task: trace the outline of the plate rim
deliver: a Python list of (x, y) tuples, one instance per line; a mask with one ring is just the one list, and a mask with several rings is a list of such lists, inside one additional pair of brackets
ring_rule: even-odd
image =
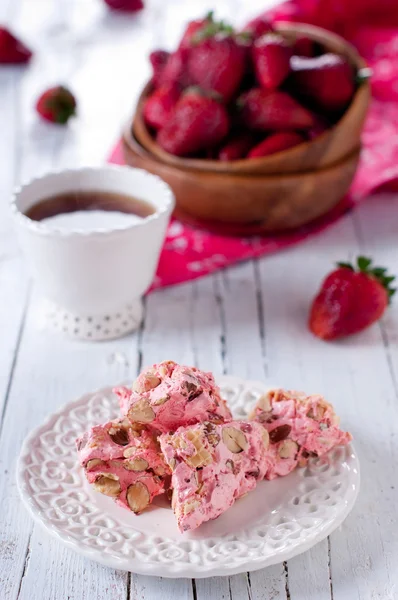
[[(121, 564), (120, 559), (102, 553), (95, 549), (90, 551), (69, 538), (68, 534), (56, 529), (46, 516), (44, 517), (41, 510), (31, 505), (26, 483), (23, 476), (24, 470), (24, 465), (23, 461), (28, 452), (29, 445), (50, 423), (54, 419), (60, 416), (67, 410), (82, 403), (97, 394), (112, 390), (113, 386), (102, 386), (102, 387), (82, 395), (77, 399), (62, 404), (27, 435), (21, 447), (16, 466), (16, 479), (18, 491), (23, 504), (34, 521), (45, 531), (76, 553), (110, 568), (147, 576), (160, 576), (166, 578), (190, 578), (199, 579), (216, 576), (231, 576), (250, 571), (256, 571), (291, 559), (307, 551), (325, 539), (334, 531), (340, 527), (352, 510), (357, 500), (360, 489), (361, 481), (360, 461), (354, 445), (351, 441), (349, 445), (355, 458), (357, 472), (354, 491), (348, 500), (344, 509), (330, 524), (313, 533), (303, 542), (289, 551), (281, 550), (262, 560), (261, 556), (248, 558), (248, 560), (234, 567), (223, 566), (199, 571), (194, 568), (177, 567), (172, 563), (162, 565), (145, 563), (136, 558), (128, 558)], [(221, 375), (216, 378), (217, 382), (231, 385), (239, 383), (261, 388), (265, 391), (274, 387), (261, 381), (226, 375)], [(135, 563), (127, 567), (126, 562)], [(125, 381), (118, 385), (127, 385)]]

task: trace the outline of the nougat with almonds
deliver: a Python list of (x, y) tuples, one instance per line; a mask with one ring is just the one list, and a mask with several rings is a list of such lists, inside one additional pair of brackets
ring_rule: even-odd
[(76, 441), (80, 464), (84, 469), (87, 480), (93, 487), (97, 491), (114, 498), (118, 504), (138, 514), (151, 504), (154, 497), (165, 492), (170, 482), (170, 470), (164, 460), (157, 442), (151, 433), (139, 426), (133, 425), (126, 417), (92, 428)]
[(180, 427), (202, 422), (221, 423), (232, 419), (231, 413), (216, 384), (213, 375), (195, 368), (179, 365), (172, 361), (167, 361), (156, 365), (142, 372), (133, 384), (132, 389), (123, 386), (113, 389), (119, 398), (121, 412), (132, 422), (144, 425), (153, 432), (166, 433), (175, 431)]
[(348, 444), (352, 438), (350, 433), (342, 431), (339, 427), (339, 420), (332, 406), (321, 395), (306, 395), (305, 393), (280, 389), (272, 389), (260, 397), (249, 417), (256, 422), (261, 423), (268, 433), (270, 442), (269, 451), (271, 458), (271, 467), (266, 474), (266, 479), (271, 479), (288, 474), (298, 466), (304, 466), (308, 461), (309, 457), (321, 457), (337, 446)]
[(208, 422), (180, 428), (174, 433), (161, 435), (159, 439), (161, 448), (167, 462), (172, 471), (172, 504), (180, 531), (186, 531), (195, 529), (205, 522), (216, 518), (226, 511), (240, 497), (255, 488), (258, 481), (263, 479), (270, 467), (268, 450), (269, 442), (268, 434), (261, 424), (253, 422), (232, 421), (224, 424), (216, 424)]

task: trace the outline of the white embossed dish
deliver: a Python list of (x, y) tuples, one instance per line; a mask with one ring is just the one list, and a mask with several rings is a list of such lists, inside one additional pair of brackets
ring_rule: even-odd
[[(147, 512), (137, 516), (116, 505), (112, 499), (95, 492), (89, 487), (77, 462), (74, 440), (93, 424), (117, 417), (117, 403), (109, 387), (67, 404), (30, 435), (24, 443), (18, 464), (17, 477), (20, 494), (31, 515), (49, 532), (72, 549), (107, 566), (143, 574), (171, 577), (203, 577), (234, 574), (262, 568), (288, 559), (308, 549), (323, 539), (341, 524), (352, 508), (358, 493), (360, 480), (358, 459), (352, 446), (337, 449), (325, 460), (313, 460), (306, 468), (298, 469), (287, 477), (259, 484), (254, 492), (237, 501), (233, 507), (218, 519), (207, 523), (194, 532), (179, 534), (171, 509), (162, 497)], [(260, 394), (268, 388), (263, 384), (224, 376), (219, 382), (236, 418), (244, 417)]]

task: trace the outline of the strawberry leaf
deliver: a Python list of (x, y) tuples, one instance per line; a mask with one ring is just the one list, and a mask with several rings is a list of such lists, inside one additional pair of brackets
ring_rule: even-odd
[(384, 282), (388, 285), (389, 284), (397, 278), (394, 276), (389, 276), (384, 278)]
[[(395, 294), (396, 290), (391, 287), (391, 283), (397, 278), (395, 276), (391, 276), (387, 274), (387, 269), (382, 267), (372, 267), (372, 259), (368, 257), (362, 256), (357, 257), (357, 267), (358, 271), (366, 275), (375, 279), (385, 288), (390, 300), (393, 295)], [(351, 264), (347, 262), (338, 262), (337, 266), (341, 268), (346, 268), (355, 271), (355, 270)]]
[(386, 268), (376, 267), (372, 270), (372, 272), (373, 274), (378, 277), (383, 277), (387, 270)]
[(337, 266), (341, 268), (346, 268), (352, 270), (350, 271), (354, 271), (354, 269), (352, 265), (350, 263), (346, 262), (339, 262), (338, 261)]
[(367, 272), (368, 268), (371, 264), (372, 263), (372, 259), (367, 257), (361, 256), (359, 256), (357, 260), (357, 265), (360, 271), (365, 272)]

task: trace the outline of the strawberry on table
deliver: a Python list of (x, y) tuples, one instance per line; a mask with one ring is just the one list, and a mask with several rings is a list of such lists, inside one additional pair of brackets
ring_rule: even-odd
[(221, 23), (212, 23), (209, 27), (202, 30), (192, 39), (188, 60), (188, 73), (193, 83), (205, 90), (217, 92), (225, 101), (229, 101), (237, 91), (243, 78), (246, 66), (247, 47), (236, 37), (232, 28)]
[(277, 91), (268, 91), (261, 88), (253, 88), (240, 96), (238, 100), (238, 106), (241, 110), (241, 117), (245, 125), (251, 129), (260, 130), (305, 130), (311, 128), (314, 123), (314, 119), (311, 113), (285, 92)]
[(143, 0), (104, 0), (107, 5), (112, 9), (117, 11), (126, 12), (136, 12), (144, 8)]
[(254, 67), (257, 79), (260, 85), (266, 89), (276, 89), (281, 85), (288, 75), (290, 71), (290, 60), (292, 56), (292, 48), (282, 36), (273, 33), (269, 33), (255, 40), (252, 52)]
[(38, 113), (43, 119), (53, 123), (64, 125), (68, 122), (70, 118), (76, 114), (76, 101), (72, 93), (65, 86), (57, 86), (48, 89), (37, 99), (36, 109)]
[(180, 95), (180, 89), (178, 85), (174, 83), (161, 86), (147, 99), (144, 108), (144, 118), (147, 125), (156, 129), (162, 128), (167, 122), (171, 115)]
[(302, 135), (295, 132), (281, 132), (271, 135), (253, 148), (248, 154), (248, 158), (256, 158), (269, 155), (286, 150), (304, 142), (305, 140)]
[(157, 141), (164, 150), (178, 156), (189, 156), (199, 151), (218, 144), (226, 137), (229, 129), (229, 118), (225, 107), (211, 95), (198, 88), (189, 88), (180, 98), (176, 105), (172, 115), (166, 125), (158, 132)]
[(322, 284), (321, 288), (312, 305), (309, 320), (309, 328), (317, 336), (325, 340), (330, 340), (354, 334), (364, 329), (379, 319), (383, 314), (396, 290), (391, 288), (391, 284), (395, 277), (387, 275), (386, 269), (372, 266), (372, 259), (360, 256), (357, 260), (356, 270), (350, 263), (338, 263), (338, 268), (328, 275)]
[(21, 64), (29, 62), (32, 56), (32, 52), (19, 40), (9, 31), (5, 27), (0, 27), (0, 64)]
[(152, 80), (154, 87), (158, 87), (161, 80), (161, 76), (170, 56), (169, 52), (159, 49), (151, 52), (149, 58), (152, 68), (153, 73)]
[(307, 97), (313, 101), (320, 110), (328, 112), (340, 111), (346, 108), (353, 96), (355, 88), (354, 72), (352, 67), (344, 57), (331, 53), (327, 53), (315, 58), (306, 58), (302, 56), (293, 56), (291, 60), (291, 67), (293, 74), (293, 81), (297, 89), (300, 94)]

